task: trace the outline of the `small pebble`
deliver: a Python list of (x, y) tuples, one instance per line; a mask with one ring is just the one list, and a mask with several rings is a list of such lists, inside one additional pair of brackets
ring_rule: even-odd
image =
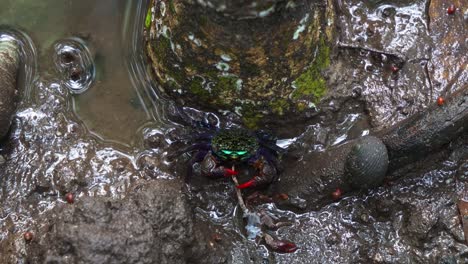
[(391, 71), (394, 73), (396, 73), (400, 70), (397, 66), (393, 65), (391, 67)]
[(455, 13), (456, 9), (455, 5), (452, 4), (448, 7), (447, 12), (450, 16), (451, 15)]
[(333, 192), (332, 193), (332, 199), (336, 201), (337, 200), (341, 199), (342, 193), (341, 189), (339, 188), (338, 188)]
[(67, 193), (65, 196), (65, 198), (67, 202), (67, 203), (72, 204), (74, 203), (74, 197), (73, 193)]
[(221, 242), (222, 240), (222, 238), (220, 234), (216, 233), (215, 232), (212, 236), (212, 239), (216, 242)]
[(382, 12), (382, 16), (385, 18), (392, 16), (394, 16), (396, 12), (396, 10), (392, 7), (387, 7), (389, 8), (385, 8)]
[(6, 160), (3, 155), (0, 155), (0, 165), (2, 165), (6, 163)]
[(401, 113), (404, 115), (408, 115), (409, 113), (409, 112), (408, 108), (404, 107), (406, 108), (401, 109)]
[(282, 200), (288, 200), (289, 198), (287, 194), (285, 193), (279, 193), (277, 197)]
[(365, 222), (363, 223), (368, 223), (369, 221), (369, 215), (364, 213), (365, 214), (361, 214), (360, 217), (361, 221)]
[(26, 232), (25, 232), (23, 236), (24, 236), (24, 240), (27, 242), (30, 242), (33, 238), (34, 236), (32, 232), (28, 231)]
[(336, 244), (340, 241), (340, 237), (335, 233), (333, 233), (328, 236), (327, 236), (325, 240), (328, 244), (332, 245)]
[(384, 181), (384, 185), (387, 186), (389, 186), (390, 187), (394, 185), (394, 182), (390, 180), (386, 179)]
[(440, 106), (444, 105), (445, 101), (443, 97), (438, 97), (437, 102), (438, 105)]

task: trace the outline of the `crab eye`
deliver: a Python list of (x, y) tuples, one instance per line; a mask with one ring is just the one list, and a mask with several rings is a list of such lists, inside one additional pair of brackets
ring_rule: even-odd
[(223, 154), (229, 155), (233, 153), (232, 151), (226, 150), (221, 150)]
[(237, 155), (242, 156), (246, 154), (247, 154), (248, 151), (237, 151), (237, 153), (236, 151)]

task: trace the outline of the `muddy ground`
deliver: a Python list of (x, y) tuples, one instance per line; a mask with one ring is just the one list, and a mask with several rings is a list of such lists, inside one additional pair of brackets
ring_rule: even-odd
[[(169, 106), (156, 120), (165, 119), (164, 126), (154, 120), (135, 130), (135, 144), (131, 146), (119, 144), (99, 136), (75, 112), (73, 96), (59, 75), (49, 68), (54, 63), (38, 61), (42, 68), (31, 82), (31, 90), (24, 94), (9, 134), (0, 144), (0, 263), (464, 263), (468, 262), (468, 249), (459, 217), (457, 201), (467, 195), (468, 169), (468, 139), (465, 135), (453, 141), (440, 151), (391, 173), (383, 186), (367, 191), (347, 193), (338, 201), (321, 205), (312, 212), (280, 207), (273, 203), (264, 203), (255, 207), (289, 225), (270, 231), (272, 235), (295, 242), (299, 250), (289, 254), (274, 253), (262, 243), (247, 239), (232, 182), (225, 180), (214, 181), (196, 177), (187, 185), (183, 180), (189, 155), (172, 156), (180, 139), (194, 130), (180, 124), (171, 122), (167, 116), (174, 116)], [(333, 50), (332, 66), (326, 73), (330, 90), (319, 109), (321, 114), (306, 128), (295, 128), (299, 133), (289, 149), (289, 154), (301, 161), (306, 153), (323, 151), (346, 141), (395, 124), (435, 103), (437, 98), (467, 87), (466, 55), (466, 2), (452, 1), (458, 7), (453, 15), (447, 14), (447, 1), (348, 1), (337, 1), (339, 35)], [(284, 165), (278, 185), (293, 169)], [(220, 116), (220, 125), (228, 125), (232, 120)], [(74, 194), (74, 203), (67, 203), (67, 193)], [(45, 57), (53, 57), (54, 49), (46, 49)], [(100, 43), (91, 31), (86, 31), (96, 43)], [(194, 111), (195, 120), (205, 114)], [(307, 175), (307, 159), (301, 167)], [(96, 85), (89, 90), (100, 88), (98, 75)], [(27, 231), (33, 238), (24, 239)]]

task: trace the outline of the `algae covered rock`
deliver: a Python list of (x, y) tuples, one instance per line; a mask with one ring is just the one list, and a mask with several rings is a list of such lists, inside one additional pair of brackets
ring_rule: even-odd
[(329, 42), (332, 38), (332, 27), (333, 15), (331, 3), (324, 5), (322, 1), (286, 1), (270, 0), (254, 6), (250, 1), (214, 1), (211, 5), (204, 1), (161, 0), (152, 2), (147, 14), (146, 23), (147, 54), (149, 55), (154, 73), (164, 93), (168, 94), (180, 104), (213, 111), (237, 113), (248, 127), (256, 127), (260, 123), (276, 122), (283, 116), (299, 117), (315, 111), (315, 106), (327, 91), (326, 83), (321, 72), (329, 66)]

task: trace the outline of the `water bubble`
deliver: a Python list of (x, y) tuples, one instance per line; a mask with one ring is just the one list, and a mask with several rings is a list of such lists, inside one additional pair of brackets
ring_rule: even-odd
[(85, 92), (91, 85), (95, 77), (95, 66), (88, 48), (87, 48), (83, 40), (76, 38), (72, 38), (68, 39), (65, 39), (58, 42), (54, 45), (54, 59), (55, 65), (62, 77), (65, 85), (72, 93), (77, 94)]

